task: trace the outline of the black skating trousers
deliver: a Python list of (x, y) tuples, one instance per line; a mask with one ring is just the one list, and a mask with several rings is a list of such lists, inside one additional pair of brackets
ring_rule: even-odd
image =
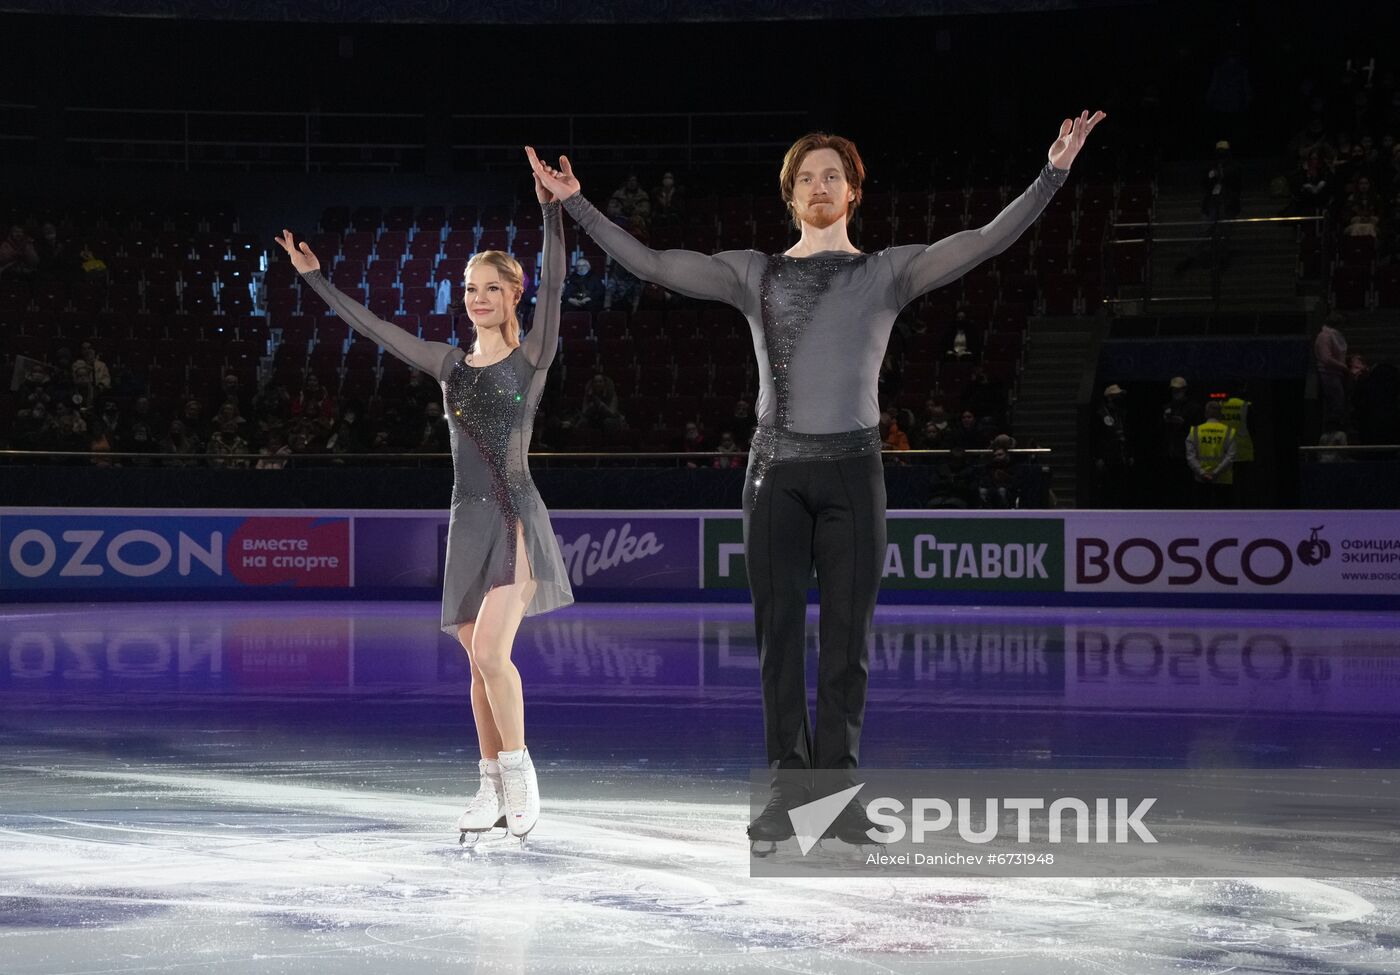
[[(767, 758), (771, 769), (803, 768), (848, 769), (857, 768), (869, 673), (868, 636), (877, 598), (886, 546), (886, 490), (879, 452), (834, 459), (784, 461), (762, 470), (751, 463), (743, 497), (744, 533), (747, 571), (752, 593), (759, 655)], [(819, 646), (815, 743), (811, 733), (805, 675), (805, 621), (808, 590), (815, 565), (819, 595)]]

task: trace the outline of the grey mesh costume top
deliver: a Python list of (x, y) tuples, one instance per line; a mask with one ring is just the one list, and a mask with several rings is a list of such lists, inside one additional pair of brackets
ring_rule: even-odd
[(558, 203), (544, 205), (543, 265), (532, 328), (520, 346), (496, 363), (478, 368), (465, 363), (465, 350), (448, 344), (422, 340), (379, 318), (332, 286), (318, 270), (302, 277), (352, 328), (384, 346), (397, 357), (433, 376), (442, 385), (454, 463), (454, 482), (447, 542), (441, 628), (452, 634), (460, 624), (474, 621), (486, 591), (515, 581), (516, 526), (521, 524), (532, 573), (538, 584), (525, 615), (535, 615), (573, 602), (570, 584), (547, 513), (528, 471), (527, 458), (534, 418), (557, 345), (565, 257), (561, 214)]
[(712, 256), (684, 250), (653, 251), (642, 244), (576, 193), (563, 206), (610, 256), (639, 277), (692, 297), (724, 301), (742, 312), (749, 323), (761, 380), (756, 413), (761, 425), (800, 434), (826, 434), (868, 429), (878, 426), (877, 377), (893, 322), (903, 306), (918, 296), (953, 281), (978, 264), (1008, 248), (1038, 217), (1069, 173), (1047, 164), (1032, 185), (983, 228), (955, 233), (931, 245), (896, 246), (874, 253), (825, 252), (802, 258), (764, 254), (751, 250), (722, 252)]

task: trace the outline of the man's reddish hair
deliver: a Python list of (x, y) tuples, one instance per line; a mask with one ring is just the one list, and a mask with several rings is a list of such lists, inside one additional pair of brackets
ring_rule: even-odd
[(780, 187), (783, 200), (791, 208), (795, 182), (803, 159), (812, 151), (823, 149), (833, 149), (841, 159), (845, 175), (854, 197), (849, 208), (849, 215), (853, 215), (862, 198), (862, 186), (865, 176), (865, 168), (854, 142), (843, 137), (821, 132), (814, 132), (801, 137), (786, 152), (780, 174)]

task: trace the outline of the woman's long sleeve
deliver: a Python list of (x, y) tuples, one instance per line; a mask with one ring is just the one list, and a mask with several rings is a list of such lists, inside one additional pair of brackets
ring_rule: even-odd
[(558, 345), (563, 284), (566, 274), (566, 260), (561, 205), (556, 202), (542, 204), (544, 228), (541, 275), (537, 292), (532, 326), (524, 342), (524, 356), (535, 369), (547, 369), (553, 361)]
[(904, 263), (896, 265), (895, 280), (898, 302), (901, 307), (920, 295), (955, 280), (984, 261), (1006, 250), (1030, 227), (1068, 177), (1069, 171), (1058, 169), (1047, 163), (1035, 181), (986, 225), (977, 229), (955, 233), (927, 247), (911, 246), (894, 248), (894, 257)]
[(675, 249), (659, 251), (647, 247), (599, 211), (578, 192), (564, 201), (563, 206), (589, 235), (615, 260), (639, 278), (691, 297), (722, 301), (742, 309), (746, 300), (748, 277), (757, 254), (749, 251), (729, 251), (711, 256), (692, 251)]
[(333, 286), (318, 269), (302, 275), (302, 279), (354, 330), (378, 343), (400, 359), (438, 379), (442, 377), (456, 349), (445, 343), (426, 341), (410, 334), (401, 328), (378, 318), (363, 305), (351, 299)]

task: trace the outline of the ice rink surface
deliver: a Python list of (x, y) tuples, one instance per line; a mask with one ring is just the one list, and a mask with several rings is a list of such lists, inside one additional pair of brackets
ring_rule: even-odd
[[(515, 653), (527, 690), (528, 741), (540, 773), (544, 815), (526, 847), (506, 837), (461, 849), (452, 825), (474, 783), (476, 751), (467, 704), (465, 655), (434, 628), (436, 605), (420, 603), (183, 604), (0, 607), (0, 973), (142, 972), (957, 972), (961, 973), (1386, 972), (1400, 971), (1400, 881), (1392, 879), (751, 879), (744, 829), (749, 813), (748, 769), (763, 765), (756, 654), (746, 606), (583, 606), (525, 622)], [(1400, 768), (1400, 618), (1378, 614), (948, 609), (881, 609), (873, 635), (870, 702), (862, 759), (870, 767)]]

